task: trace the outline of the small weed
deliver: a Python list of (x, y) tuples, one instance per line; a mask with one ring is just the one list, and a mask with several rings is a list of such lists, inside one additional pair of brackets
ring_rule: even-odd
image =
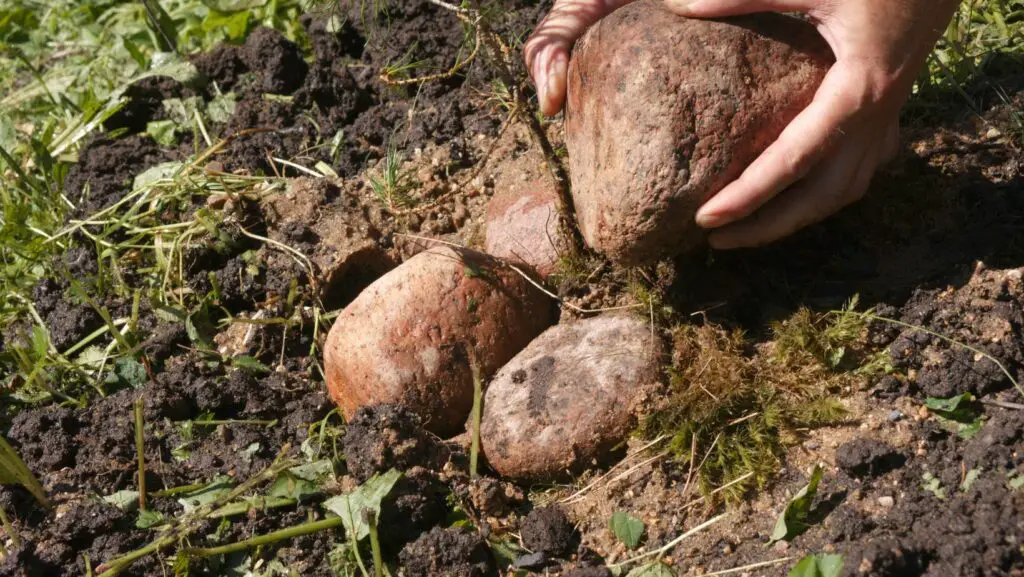
[(0, 435), (0, 484), (7, 485), (17, 484), (22, 486), (44, 507), (49, 507), (50, 503), (39, 481), (26, 465), (17, 452), (4, 438)]
[(402, 168), (404, 157), (392, 143), (388, 148), (382, 169), (368, 176), (368, 182), (374, 195), (389, 209), (393, 211), (410, 207), (415, 203), (410, 193), (415, 184), (411, 171)]

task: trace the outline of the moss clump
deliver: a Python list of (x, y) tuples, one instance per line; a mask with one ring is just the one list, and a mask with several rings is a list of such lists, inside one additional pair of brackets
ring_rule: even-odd
[(721, 492), (727, 501), (739, 500), (747, 490), (765, 485), (777, 469), (785, 448), (798, 440), (800, 430), (841, 422), (848, 414), (836, 395), (859, 379), (851, 372), (862, 352), (855, 346), (865, 327), (860, 315), (848, 311), (819, 316), (805, 309), (773, 327), (774, 339), (756, 347), (739, 331), (727, 331), (715, 325), (680, 326), (674, 331), (670, 394), (642, 423), (640, 433), (647, 438), (669, 435), (671, 452), (677, 460), (700, 467), (697, 484), (704, 495), (745, 475), (750, 476)]

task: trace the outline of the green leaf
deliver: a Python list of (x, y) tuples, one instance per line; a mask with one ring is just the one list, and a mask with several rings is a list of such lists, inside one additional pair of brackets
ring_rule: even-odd
[(1024, 487), (1024, 474), (1019, 476), (1014, 476), (1008, 481), (1007, 485), (1010, 489), (1014, 490), (1018, 490), (1022, 487)]
[(115, 359), (113, 371), (107, 375), (105, 382), (112, 385), (127, 386), (137, 389), (145, 385), (148, 381), (148, 376), (144, 365), (134, 359), (126, 357)]
[(828, 554), (816, 555), (812, 554), (806, 556), (799, 561), (788, 574), (788, 577), (839, 577), (844, 563), (843, 555), (835, 554)]
[(226, 13), (217, 11), (210, 11), (203, 22), (202, 27), (205, 31), (210, 32), (222, 30), (229, 40), (240, 40), (245, 37), (249, 29), (250, 17), (250, 13), (246, 11), (230, 12)]
[(160, 180), (173, 178), (183, 166), (181, 162), (177, 161), (172, 161), (159, 164), (146, 170), (134, 178), (133, 189), (138, 189), (152, 184)]
[(265, 5), (268, 0), (202, 0), (202, 3), (209, 8), (221, 12), (232, 12), (244, 10), (251, 10)]
[(969, 424), (977, 420), (980, 415), (980, 410), (974, 405), (975, 397), (969, 393), (962, 393), (964, 394), (945, 399), (937, 398), (929, 398), (925, 400), (925, 406), (934, 414), (942, 418), (960, 423)]
[(230, 491), (234, 485), (233, 481), (230, 477), (224, 476), (219, 476), (210, 483), (203, 487), (194, 491), (185, 494), (177, 500), (184, 508), (186, 514), (215, 501)]
[(922, 488), (934, 494), (939, 499), (944, 501), (947, 497), (947, 493), (945, 488), (941, 484), (941, 480), (936, 477), (930, 472), (925, 472), (922, 477), (923, 481)]
[(157, 143), (167, 147), (174, 147), (177, 143), (177, 137), (176, 132), (177, 124), (172, 120), (160, 120), (148, 122), (146, 126), (146, 131)]
[(123, 511), (130, 512), (137, 510), (139, 506), (139, 492), (134, 490), (122, 490), (101, 498), (104, 502), (117, 508)]
[(203, 87), (204, 79), (196, 66), (187, 60), (174, 53), (161, 52), (153, 54), (151, 62), (151, 69), (135, 80), (151, 76), (168, 76), (189, 87), (194, 89)]
[(142, 529), (147, 529), (162, 524), (164, 521), (164, 516), (161, 512), (150, 509), (139, 511), (139, 515), (136, 522), (136, 527)]
[(618, 511), (613, 514), (610, 520), (609, 527), (618, 540), (625, 544), (628, 549), (635, 549), (638, 545), (643, 535), (645, 528), (645, 524), (640, 520), (629, 515), (622, 511)]
[(822, 476), (822, 468), (816, 465), (807, 486), (797, 493), (787, 506), (782, 516), (778, 519), (768, 544), (783, 540), (790, 540), (805, 531), (808, 526), (807, 519)]
[(670, 567), (660, 562), (653, 562), (635, 568), (628, 573), (625, 577), (677, 577), (676, 572)]
[(220, 94), (213, 98), (207, 105), (206, 111), (208, 117), (212, 122), (217, 123), (226, 124), (234, 114), (237, 103), (237, 99), (234, 93), (227, 93), (225, 94)]
[(272, 372), (270, 368), (253, 357), (246, 355), (234, 357), (231, 362), (231, 366), (247, 373), (256, 375), (263, 374), (268, 374)]
[(334, 497), (324, 502), (323, 506), (340, 517), (347, 534), (357, 541), (366, 538), (369, 534), (370, 528), (364, 518), (363, 512), (369, 510), (379, 515), (382, 502), (390, 493), (395, 485), (402, 476), (400, 471), (392, 469), (385, 473), (375, 475), (354, 491), (348, 494)]
[(288, 471), (284, 471), (279, 474), (270, 487), (268, 495), (273, 497), (294, 499), (300, 501), (304, 498), (320, 494), (321, 491), (317, 483), (304, 479), (298, 477)]
[(960, 486), (960, 490), (963, 492), (968, 492), (984, 469), (978, 468), (974, 468), (969, 470), (966, 475)]

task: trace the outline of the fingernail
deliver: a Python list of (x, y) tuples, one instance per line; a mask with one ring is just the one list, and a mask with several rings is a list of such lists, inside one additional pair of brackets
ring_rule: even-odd
[(549, 105), (549, 112), (556, 107), (556, 102), (560, 102), (566, 90), (566, 80), (568, 63), (566, 54), (562, 52), (558, 52), (553, 56), (545, 77), (546, 84), (544, 92), (544, 96)]
[(697, 224), (702, 228), (715, 228), (723, 225), (727, 223), (727, 219), (726, 214), (706, 212), (698, 212), (695, 218)]
[(665, 0), (666, 4), (671, 11), (686, 16), (692, 14), (692, 6), (700, 0)]

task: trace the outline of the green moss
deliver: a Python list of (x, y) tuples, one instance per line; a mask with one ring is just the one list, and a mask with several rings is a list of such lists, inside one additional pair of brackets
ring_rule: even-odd
[(648, 438), (669, 436), (671, 453), (682, 468), (695, 467), (697, 484), (703, 495), (742, 478), (719, 494), (727, 501), (737, 501), (750, 489), (763, 487), (773, 476), (787, 447), (797, 442), (805, 429), (841, 423), (848, 415), (837, 394), (858, 378), (851, 371), (860, 355), (855, 345), (865, 326), (856, 314), (817, 315), (803, 309), (775, 327), (775, 340), (761, 347), (757, 354), (748, 354), (752, 347), (741, 331), (729, 332), (715, 326), (681, 326), (675, 330), (670, 395), (666, 401), (643, 421), (639, 433)]

